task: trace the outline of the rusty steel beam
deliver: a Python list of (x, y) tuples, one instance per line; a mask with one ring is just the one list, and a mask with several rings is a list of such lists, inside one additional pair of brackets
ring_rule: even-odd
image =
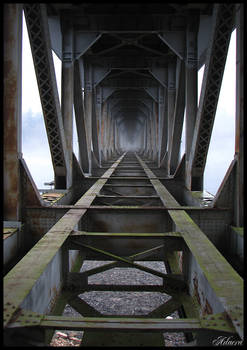
[(228, 4), (219, 4), (215, 5), (215, 10), (213, 20), (212, 34), (211, 35), (210, 44), (207, 50), (207, 59), (206, 59), (203, 79), (199, 104), (195, 124), (191, 151), (188, 155), (187, 184), (191, 190), (202, 190), (203, 186), (203, 175), (206, 163), (207, 155), (215, 117), (223, 76), (230, 39), (233, 28), (234, 14), (234, 4)]
[(3, 156), (4, 176), (3, 180), (4, 184), (3, 188), (4, 192), (4, 220), (19, 221), (21, 218), (21, 210), (20, 206), (21, 196), (20, 188), (21, 184), (20, 179), (20, 172), (19, 159), (21, 155), (21, 100), (22, 90), (21, 85), (22, 63), (22, 56), (21, 52), (22, 46), (22, 4), (4, 4), (4, 50), (4, 71), (3, 69), (4, 81), (3, 108)]
[[(76, 210), (70, 209), (38, 242), (25, 256), (4, 278), (4, 325), (7, 326), (13, 316), (19, 309), (21, 304), (28, 295), (41, 275), (45, 270), (47, 266), (54, 257), (83, 215), (86, 213), (87, 209)], [(123, 155), (104, 174), (105, 179), (99, 179), (73, 206), (82, 205), (90, 206), (97, 194), (112, 174), (124, 155)], [(31, 265), (33, 269), (29, 269)]]
[[(210, 301), (215, 304), (213, 312), (220, 309), (224, 310), (230, 318), (235, 329), (239, 335), (243, 340), (243, 312), (240, 311), (243, 310), (243, 281), (242, 279), (206, 236), (185, 211), (181, 211), (169, 210), (168, 212), (176, 228), (184, 239), (188, 247), (187, 258), (183, 264), (189, 264), (193, 256), (198, 267), (195, 267), (189, 271), (183, 271), (187, 276), (187, 280), (191, 282), (190, 289), (190, 293), (196, 292), (196, 286), (191, 283), (197, 279), (197, 273), (205, 275), (201, 280), (202, 284), (209, 284), (214, 296), (207, 296)], [(150, 179), (164, 205), (179, 207), (180, 205), (168, 191), (164, 185), (158, 180)], [(148, 176), (148, 177), (153, 178), (154, 174), (141, 159), (137, 155), (137, 158)]]
[(79, 155), (79, 162), (84, 173), (89, 173), (89, 158), (91, 157), (91, 153), (89, 156), (88, 142), (87, 140), (88, 138), (88, 134), (86, 124), (84, 107), (84, 103), (82, 93), (82, 88), (83, 84), (82, 77), (82, 66), (83, 64), (81, 60), (76, 60), (74, 63), (74, 105), (76, 125), (77, 133), (78, 137)]
[(64, 134), (66, 142), (66, 151), (68, 158), (68, 165), (66, 177), (66, 188), (70, 188), (72, 185), (72, 163), (73, 141), (73, 115), (74, 85), (74, 57), (73, 53), (74, 49), (73, 40), (74, 39), (73, 26), (71, 22), (67, 20), (62, 16), (61, 20), (62, 38), (62, 75), (61, 98), (61, 110), (63, 121)]
[(102, 255), (104, 255), (112, 259), (119, 261), (128, 265), (132, 267), (148, 273), (150, 273), (159, 277), (163, 278), (164, 282), (167, 283), (169, 289), (174, 290), (178, 293), (178, 290), (185, 291), (186, 289), (186, 285), (183, 280), (176, 278), (176, 276), (162, 273), (162, 272), (152, 269), (148, 267), (137, 264), (130, 260), (122, 257), (120, 257), (115, 254), (110, 253), (104, 250), (93, 247), (83, 243), (77, 242), (73, 242), (74, 244), (82, 247), (96, 252)]
[(129, 331), (158, 332), (179, 332), (203, 331), (208, 332), (208, 330), (217, 331), (221, 330), (230, 334), (233, 334), (233, 329), (223, 314), (217, 315), (220, 322), (216, 322), (216, 316), (201, 319), (186, 318), (188, 319), (177, 319), (151, 318), (131, 318), (123, 317), (119, 318), (99, 317), (77, 317), (75, 318), (63, 316), (47, 316), (37, 315), (33, 314), (33, 322), (28, 322), (24, 315), (18, 319), (18, 321), (11, 326), (18, 328), (18, 327), (29, 326), (33, 327), (37, 326), (47, 328), (45, 329), (87, 330), (121, 331)]
[(70, 167), (68, 156), (66, 149), (66, 141), (64, 133), (63, 123), (58, 94), (54, 67), (50, 42), (50, 39), (46, 9), (45, 4), (24, 4), (24, 10), (31, 48), (37, 80), (41, 102), (48, 139), (55, 176), (55, 188), (66, 188), (66, 175)]
[(235, 4), (236, 14), (236, 114), (235, 143), (235, 153), (237, 160), (236, 185), (235, 206), (236, 208), (234, 212), (234, 221), (237, 226), (243, 226), (244, 213), (244, 209), (243, 205), (244, 201), (244, 190), (243, 186), (244, 178), (244, 115), (244, 73), (244, 57), (243, 48), (244, 36), (243, 32), (244, 24), (244, 13), (243, 4)]

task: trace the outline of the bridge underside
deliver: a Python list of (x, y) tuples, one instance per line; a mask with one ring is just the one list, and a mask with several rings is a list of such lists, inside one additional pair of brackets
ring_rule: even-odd
[[(126, 3), (36, 4), (5, 4), (4, 9), (4, 271), (4, 322), (5, 342), (7, 346), (36, 346), (49, 345), (55, 330), (72, 330), (83, 331), (82, 346), (165, 346), (163, 333), (182, 332), (190, 344), (212, 346), (219, 336), (231, 337), (235, 345), (243, 340), (243, 55), (243, 4)], [(36, 187), (22, 154), (21, 142), (22, 16), (24, 10), (54, 172), (54, 189), (44, 193)], [(203, 177), (231, 34), (236, 28), (236, 122), (235, 155), (215, 196), (210, 195), (203, 187)], [(98, 310), (83, 299), (84, 292), (104, 291), (138, 293), (157, 293), (168, 296), (167, 301), (151, 311), (123, 316), (119, 305), (119, 314), (110, 315)], [(118, 283), (90, 283), (90, 277), (116, 268), (133, 268), (160, 279), (158, 284), (139, 284), (133, 279)], [(60, 105), (52, 56), (52, 49), (62, 62), (61, 106)], [(78, 160), (73, 151), (73, 113), (75, 117), (79, 145)], [(197, 93), (197, 71), (205, 64), (204, 73), (199, 103)], [(63, 315), (67, 304), (81, 315), (75, 318)], [(180, 157), (180, 149), (183, 124), (185, 125), (185, 154)], [(85, 271), (85, 263), (99, 260), (104, 264)], [(150, 262), (162, 263), (162, 269), (153, 268)], [(178, 312), (179, 318), (173, 319), (167, 317)]]

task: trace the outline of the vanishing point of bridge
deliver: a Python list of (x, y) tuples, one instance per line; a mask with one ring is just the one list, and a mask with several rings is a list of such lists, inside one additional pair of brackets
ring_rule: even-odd
[[(181, 3), (87, 3), (8, 4), (4, 5), (4, 206), (4, 338), (5, 346), (48, 346), (55, 330), (72, 330), (83, 331), (81, 346), (165, 346), (164, 333), (183, 332), (187, 342), (196, 346), (204, 345), (211, 346), (218, 337), (225, 337), (239, 345), (243, 340), (243, 54), (243, 4)], [(29, 78), (22, 75), (22, 19), (24, 11), (54, 172), (54, 189), (43, 193), (37, 189), (22, 154), (21, 141), (21, 81)], [(211, 197), (203, 187), (203, 177), (231, 34), (236, 28), (236, 73), (235, 154), (216, 195)], [(169, 300), (144, 315), (107, 315), (97, 310), (79, 296), (91, 291), (116, 291), (139, 293), (151, 292), (169, 295)], [(122, 284), (92, 284), (88, 277), (117, 267), (136, 269), (160, 278), (161, 284), (139, 285), (130, 280)], [(52, 54), (52, 49), (62, 62), (61, 105), (59, 100)], [(73, 112), (75, 116), (79, 147), (78, 160), (73, 151)], [(197, 71), (205, 64), (204, 73), (199, 103), (197, 93)], [(105, 261), (100, 267), (82, 270), (84, 261)], [(70, 317), (63, 315), (64, 307), (69, 304), (81, 317)], [(180, 147), (183, 124), (185, 124), (185, 153), (180, 158)], [(159, 261), (164, 265), (165, 272), (151, 267), (143, 262)], [(167, 317), (176, 311), (180, 318)]]

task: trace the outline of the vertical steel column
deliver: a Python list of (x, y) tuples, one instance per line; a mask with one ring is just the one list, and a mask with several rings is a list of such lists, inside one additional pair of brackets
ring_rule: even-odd
[(20, 177), (19, 158), (21, 155), (21, 117), (22, 75), (22, 4), (4, 4), (4, 97), (4, 107), (3, 111), (4, 115), (4, 164), (4, 220), (19, 221), (20, 217)]
[(72, 25), (69, 21), (64, 18), (61, 22), (62, 32), (62, 89), (61, 108), (63, 120), (64, 131), (68, 156), (68, 166), (66, 180), (66, 188), (71, 187), (72, 183), (72, 163), (73, 141), (73, 117), (74, 81), (74, 75), (73, 52), (73, 29)]
[(105, 162), (107, 159), (107, 133), (108, 117), (107, 119), (108, 111), (108, 103), (106, 100), (104, 103), (103, 101), (102, 112), (102, 119), (103, 123), (102, 127), (103, 129), (102, 146), (102, 152)]
[(79, 149), (79, 162), (84, 172), (89, 173), (89, 158), (87, 146), (87, 138), (86, 129), (85, 116), (83, 102), (82, 88), (83, 84), (82, 80), (83, 74), (83, 67), (81, 59), (74, 61), (74, 103), (75, 115), (77, 130)]
[(107, 111), (105, 115), (106, 119), (105, 124), (105, 152), (107, 160), (109, 159), (110, 155), (110, 123), (110, 118), (109, 103), (107, 103), (106, 111)]
[(244, 177), (243, 170), (244, 147), (243, 142), (243, 120), (244, 116), (243, 111), (243, 104), (244, 100), (243, 91), (243, 81), (244, 77), (243, 60), (243, 31), (244, 25), (243, 10), (243, 4), (236, 4), (236, 69), (236, 114), (235, 149), (235, 156), (237, 156), (236, 189), (235, 194), (236, 192), (235, 216), (234, 220), (236, 226), (243, 226), (243, 182)]
[(153, 101), (152, 106), (152, 115), (153, 133), (153, 137), (154, 135), (153, 142), (153, 160), (156, 162), (158, 159), (158, 152), (159, 138), (158, 121), (158, 107), (157, 102)]
[(175, 74), (176, 72), (175, 67), (175, 63), (173, 62), (169, 62), (168, 67), (168, 84), (167, 95), (168, 115), (167, 113), (168, 123), (167, 127), (168, 135), (168, 145), (167, 149), (168, 154), (167, 157), (167, 161), (168, 173), (170, 173), (168, 161), (169, 159), (169, 154), (171, 153), (172, 143), (173, 130), (174, 120), (175, 103), (176, 91), (176, 79)]
[(88, 136), (87, 141), (89, 160), (89, 173), (93, 172), (92, 171), (92, 156), (91, 152), (92, 148), (92, 107), (93, 100), (92, 83), (92, 68), (90, 64), (88, 64), (84, 59), (84, 103), (85, 115), (87, 134)]
[(98, 149), (99, 155), (99, 164), (101, 167), (102, 163), (102, 88), (101, 86), (95, 90), (97, 91), (96, 95), (96, 100), (97, 98), (96, 105), (97, 109), (96, 107), (97, 112), (96, 114), (98, 126), (98, 145), (99, 151)]
[[(147, 124), (146, 122), (147, 128), (147, 132), (146, 130), (147, 136), (147, 140), (146, 151), (145, 156), (150, 159), (151, 159), (151, 129), (150, 116), (148, 116), (147, 119)], [(151, 113), (149, 112), (148, 112), (149, 114)]]
[(144, 132), (143, 130), (144, 135), (143, 138), (144, 136), (143, 149), (143, 155), (145, 158), (147, 151), (147, 122), (148, 118), (146, 116), (144, 124)]
[[(198, 96), (197, 90), (198, 80), (197, 76), (198, 56), (197, 42), (198, 24), (199, 24), (198, 17), (198, 13), (195, 11), (191, 11), (187, 17), (186, 43), (187, 53), (186, 62), (186, 121), (186, 168), (188, 167), (188, 163), (190, 155), (195, 125), (197, 110), (197, 105), (198, 101), (197, 94)], [(186, 185), (190, 190), (191, 186), (191, 177), (186, 170)]]
[(176, 94), (174, 114), (174, 118), (172, 130), (171, 141), (171, 145), (168, 151), (168, 166), (170, 175), (174, 174), (178, 165), (179, 161), (179, 153), (180, 149), (182, 132), (184, 116), (185, 100), (185, 65), (183, 61), (178, 58), (177, 57), (176, 78), (176, 88), (177, 86)]
[(106, 157), (105, 150), (106, 150), (105, 143), (105, 133), (106, 121), (106, 117), (107, 103), (102, 101), (102, 109), (101, 126), (101, 141), (102, 145), (101, 154), (102, 161), (105, 161)]
[(174, 119), (175, 99), (176, 92), (175, 69), (175, 63), (173, 62), (169, 62), (168, 69), (168, 146), (170, 147), (172, 135), (173, 123)]
[(161, 166), (164, 170), (165, 168), (165, 172), (167, 175), (167, 166), (168, 156), (167, 152), (168, 148), (168, 93), (167, 89), (165, 89), (163, 90), (164, 94), (164, 117), (163, 130), (161, 148)]
[[(99, 162), (99, 139), (98, 134), (99, 136), (99, 132), (98, 113), (96, 112), (97, 104), (97, 96), (95, 92), (95, 89), (93, 89), (92, 94), (93, 95), (92, 102), (92, 139), (93, 151), (92, 149), (95, 159), (96, 157), (97, 162)], [(93, 77), (93, 70), (92, 73), (92, 84), (94, 84)], [(92, 70), (94, 69), (92, 66)]]
[(215, 4), (212, 20), (212, 29), (206, 59), (199, 104), (194, 131), (191, 149), (187, 166), (187, 181), (191, 186), (191, 190), (197, 190), (201, 191), (203, 187), (203, 177), (210, 140), (220, 92), (230, 39), (233, 26), (234, 8), (234, 4), (229, 3), (225, 4)]
[(119, 152), (119, 137), (117, 125), (116, 119), (115, 118), (114, 125), (114, 145), (116, 154), (120, 153)]
[(166, 150), (162, 150), (162, 142), (164, 138), (164, 145), (166, 149), (167, 139), (167, 120), (165, 115), (164, 114), (164, 86), (163, 88), (160, 84), (159, 86), (158, 91), (158, 141), (158, 167), (160, 167), (160, 166), (161, 161), (163, 152), (161, 152)]
[(153, 110), (154, 103), (152, 100), (152, 106), (150, 112), (150, 125), (151, 141), (151, 148), (150, 146), (151, 152), (151, 159), (154, 160), (155, 158), (155, 145), (156, 141), (155, 136), (155, 118)]
[(62, 189), (66, 188), (66, 175), (69, 164), (66, 144), (64, 132), (62, 116), (57, 88), (56, 79), (53, 60), (51, 46), (50, 35), (48, 23), (47, 9), (45, 4), (35, 3), (25, 3), (24, 8), (26, 21), (30, 42), (37, 81), (43, 113), (51, 155), (55, 176), (55, 189)]
[(113, 121), (113, 117), (111, 114), (110, 121), (110, 126), (109, 130), (110, 134), (109, 136), (110, 142), (110, 156), (112, 157), (114, 153), (114, 130)]

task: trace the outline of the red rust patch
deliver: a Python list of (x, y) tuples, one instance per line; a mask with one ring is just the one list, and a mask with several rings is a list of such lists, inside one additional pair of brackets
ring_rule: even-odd
[(206, 298), (206, 302), (203, 310), (203, 316), (207, 314), (213, 314), (213, 312), (212, 308), (209, 303), (207, 299)]
[(193, 279), (194, 289), (194, 293), (200, 306), (201, 306), (201, 302), (199, 293), (198, 288), (198, 280), (196, 275)]

